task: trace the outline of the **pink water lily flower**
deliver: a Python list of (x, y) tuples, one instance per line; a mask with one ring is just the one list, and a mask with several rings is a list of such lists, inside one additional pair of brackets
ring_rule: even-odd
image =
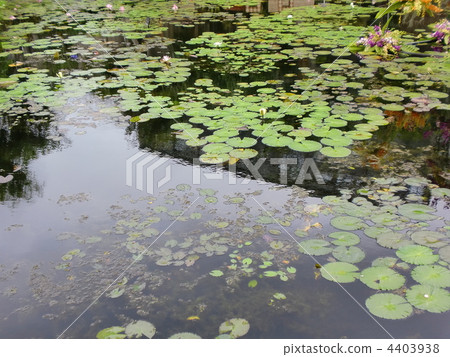
[(112, 10), (113, 6), (113, 5), (108, 3), (106, 6), (106, 7), (108, 10)]
[(68, 12), (67, 11), (66, 16), (71, 17), (72, 16), (70, 12)]
[(124, 12), (122, 11), (126, 11), (125, 10), (124, 6), (120, 6), (119, 11)]
[(175, 4), (173, 4), (172, 9), (173, 11), (177, 11), (178, 10), (178, 6)]
[(8, 18), (11, 20), (15, 20), (16, 18), (16, 17), (12, 15)]
[(161, 62), (166, 62), (170, 61), (171, 57), (170, 57), (166, 55), (161, 58)]

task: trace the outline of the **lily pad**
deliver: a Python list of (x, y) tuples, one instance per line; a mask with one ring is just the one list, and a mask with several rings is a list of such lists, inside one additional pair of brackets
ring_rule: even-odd
[(419, 245), (409, 245), (398, 248), (396, 254), (399, 258), (408, 263), (419, 265), (433, 264), (439, 260), (439, 255), (433, 254), (433, 250), (431, 248)]
[(99, 339), (123, 339), (127, 337), (128, 336), (122, 333), (126, 330), (124, 329), (126, 328), (118, 326), (114, 326), (102, 330), (97, 333), (96, 337)]
[(417, 308), (420, 309), (435, 313), (441, 313), (450, 310), (450, 294), (447, 290), (429, 285), (415, 285), (406, 291), (406, 297), (407, 301)]
[(345, 230), (356, 230), (367, 227), (366, 226), (366, 225), (360, 218), (349, 216), (341, 216), (333, 218), (330, 222), (330, 224), (334, 227), (338, 229)]
[(169, 337), (169, 339), (200, 339), (202, 338), (198, 335), (193, 333), (187, 332), (180, 332), (182, 333), (177, 333)]
[(433, 220), (438, 217), (430, 213), (435, 212), (435, 209), (431, 207), (425, 205), (410, 203), (411, 204), (406, 204), (399, 206), (398, 211), (400, 214), (411, 219), (420, 221)]
[(249, 322), (246, 320), (242, 318), (233, 318), (231, 319), (226, 321), (222, 323), (219, 327), (219, 333), (221, 334), (225, 334), (227, 333), (234, 338), (237, 338), (243, 336), (248, 333), (250, 326)]
[(331, 233), (327, 236), (334, 239), (332, 242), (334, 245), (343, 246), (350, 246), (358, 244), (360, 242), (360, 238), (355, 234), (350, 232), (344, 232), (335, 232)]
[(352, 264), (344, 262), (334, 262), (323, 265), (320, 270), (322, 275), (326, 280), (335, 281), (339, 283), (349, 283), (354, 281), (358, 278), (359, 274), (358, 267)]
[(437, 265), (425, 265), (423, 266), (416, 266), (411, 273), (412, 278), (421, 284), (444, 288), (446, 287), (450, 287), (450, 270), (444, 267)]
[(333, 147), (328, 146), (320, 149), (320, 152), (324, 155), (330, 157), (337, 157), (335, 158), (342, 157), (346, 157), (350, 155), (351, 154), (351, 150), (347, 148), (341, 146), (337, 146)]
[(328, 241), (317, 239), (309, 239), (311, 240), (306, 240), (299, 243), (299, 245), (298, 250), (302, 253), (309, 255), (312, 255), (317, 256), (329, 254), (332, 250)]
[(444, 241), (446, 240), (446, 236), (443, 234), (438, 232), (425, 230), (427, 231), (423, 231), (415, 232), (411, 235), (412, 240), (418, 244), (434, 248), (440, 248), (447, 245), (448, 243)]
[(405, 239), (405, 238), (404, 234), (396, 232), (388, 232), (382, 234), (378, 236), (377, 241), (378, 244), (384, 247), (393, 249), (397, 249), (405, 246), (412, 245), (412, 241)]
[(362, 271), (360, 277), (361, 282), (373, 289), (382, 290), (394, 290), (399, 288), (403, 286), (405, 282), (405, 279), (402, 275), (387, 267), (379, 266), (375, 266), (373, 267), (367, 268)]
[(339, 246), (333, 250), (332, 254), (337, 260), (350, 263), (357, 263), (361, 261), (365, 258), (365, 254), (364, 251), (357, 247), (352, 246), (348, 247), (343, 246)]
[(144, 336), (150, 339), (155, 335), (156, 331), (156, 329), (154, 325), (149, 322), (141, 320), (131, 323), (126, 326), (125, 331), (126, 335), (130, 338), (136, 337), (137, 338)]
[(366, 306), (371, 313), (376, 316), (387, 319), (391, 319), (393, 320), (406, 318), (412, 314), (413, 310), (412, 306), (401, 296), (395, 294), (389, 293), (381, 293), (373, 295), (366, 300)]

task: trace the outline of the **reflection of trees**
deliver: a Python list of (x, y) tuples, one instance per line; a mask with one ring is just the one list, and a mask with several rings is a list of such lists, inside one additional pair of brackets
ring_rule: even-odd
[(43, 122), (33, 123), (25, 117), (17, 118), (3, 116), (0, 120), (0, 168), (2, 177), (12, 172), (14, 178), (11, 182), (0, 184), (0, 201), (10, 201), (19, 198), (30, 199), (37, 193), (41, 192), (42, 187), (36, 182), (31, 174), (27, 169), (28, 163), (39, 155), (55, 148), (58, 144), (45, 138), (49, 135), (50, 126), (48, 122)]

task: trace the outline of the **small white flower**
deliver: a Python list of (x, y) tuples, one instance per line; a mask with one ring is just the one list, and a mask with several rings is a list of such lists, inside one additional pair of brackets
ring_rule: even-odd
[(350, 3), (351, 8), (354, 8), (355, 6), (353, 2)]
[(287, 14), (287, 19), (292, 19), (293, 17), (293, 15), (289, 14), (288, 16)]
[(425, 299), (426, 298), (429, 298), (429, 295), (428, 294), (424, 294)]
[(345, 30), (344, 29), (343, 26), (340, 26), (339, 29), (341, 31)]
[(261, 108), (259, 111), (260, 114), (263, 118), (267, 112), (268, 111), (264, 108)]
[(214, 45), (216, 47), (218, 47), (222, 45), (222, 42), (214, 42), (213, 46)]

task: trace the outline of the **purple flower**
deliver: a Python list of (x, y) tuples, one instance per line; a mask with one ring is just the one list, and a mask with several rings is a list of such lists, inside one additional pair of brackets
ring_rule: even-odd
[(376, 44), (374, 41), (370, 40), (368, 42), (367, 40), (367, 44), (371, 47), (374, 47)]
[(380, 40), (375, 44), (379, 47), (383, 47), (384, 45), (384, 41), (382, 40)]
[(437, 31), (431, 34), (431, 36), (437, 39), (435, 40), (437, 41), (441, 41), (445, 36), (445, 34), (444, 33), (440, 31)]
[(396, 51), (400, 51), (401, 47), (400, 45), (394, 45), (393, 47)]

